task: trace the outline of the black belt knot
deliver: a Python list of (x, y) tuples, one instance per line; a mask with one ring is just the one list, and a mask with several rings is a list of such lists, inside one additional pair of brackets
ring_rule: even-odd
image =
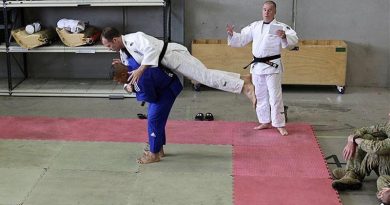
[(251, 64), (256, 63), (258, 62), (267, 64), (275, 68), (278, 68), (278, 64), (271, 62), (271, 60), (273, 60), (281, 58), (281, 55), (279, 54), (277, 55), (275, 55), (261, 58), (253, 57), (252, 63), (251, 61), (247, 66), (243, 67), (243, 69), (245, 69), (251, 65)]

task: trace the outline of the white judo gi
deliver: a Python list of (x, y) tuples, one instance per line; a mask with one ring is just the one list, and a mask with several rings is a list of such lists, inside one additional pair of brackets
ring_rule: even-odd
[[(244, 83), (244, 81), (240, 79), (240, 74), (236, 73), (207, 69), (204, 64), (190, 54), (186, 47), (176, 43), (169, 43), (165, 54), (161, 63), (168, 68), (177, 74), (181, 74), (191, 79), (210, 87), (234, 93), (241, 93)], [(127, 50), (140, 65), (149, 65), (153, 67), (158, 66), (159, 56), (162, 50), (164, 43), (162, 40), (157, 39), (142, 32), (137, 32), (121, 36), (122, 40)], [(125, 59), (127, 59), (126, 54), (122, 51), (120, 51), (121, 59), (123, 64), (126, 63)]]
[(57, 23), (57, 27), (63, 29), (64, 29), (70, 32), (75, 33), (79, 33), (85, 30), (86, 27), (85, 22), (79, 21), (80, 20), (64, 19), (60, 19)]
[[(252, 80), (255, 87), (255, 92), (257, 100), (256, 111), (258, 119), (260, 123), (268, 123), (272, 122), (272, 126), (277, 127), (285, 127), (285, 122), (284, 109), (282, 97), (282, 90), (281, 88), (283, 67), (280, 59), (271, 60), (271, 62), (278, 64), (277, 68), (271, 66), (265, 63), (252, 63), (250, 71), (252, 75)], [(228, 45), (234, 47), (242, 47), (251, 42), (252, 42), (252, 55), (257, 58), (262, 58), (281, 54), (281, 48), (293, 48), (298, 42), (298, 38), (295, 31), (290, 27), (274, 19), (273, 21), (268, 24), (264, 24), (263, 21), (257, 21), (242, 29), (240, 33), (234, 32), (232, 36), (228, 36)], [(272, 24), (282, 27), (286, 35), (286, 39), (283, 39), (278, 36), (273, 34), (269, 34), (270, 29)]]

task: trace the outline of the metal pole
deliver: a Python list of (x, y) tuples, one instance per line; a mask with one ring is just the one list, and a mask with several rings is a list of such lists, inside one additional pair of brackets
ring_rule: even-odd
[(12, 79), (11, 66), (11, 62), (9, 50), (10, 43), (9, 39), (8, 17), (7, 6), (6, 8), (5, 0), (3, 0), (3, 7), (4, 25), (4, 35), (6, 50), (6, 62), (7, 68), (8, 86), (9, 93), (11, 96), (12, 90)]
[(124, 7), (122, 7), (122, 30), (123, 34), (126, 34), (130, 32), (128, 31), (127, 30), (127, 9)]
[(296, 30), (296, 23), (297, 7), (297, 0), (293, 0), (292, 15), (293, 29)]
[(167, 34), (167, 10), (169, 5), (167, 0), (164, 1), (163, 14), (163, 38), (164, 42), (167, 42), (168, 41)]
[(171, 1), (169, 0), (169, 5), (168, 10), (169, 8), (168, 15), (168, 42), (172, 41), (171, 40), (172, 33), (171, 29), (172, 27), (171, 23), (172, 19), (171, 21), (172, 16), (171, 18), (172, 14), (172, 8)]

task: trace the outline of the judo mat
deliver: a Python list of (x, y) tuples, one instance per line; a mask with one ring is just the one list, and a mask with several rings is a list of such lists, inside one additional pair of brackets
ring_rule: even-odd
[[(232, 145), (233, 151), (233, 205), (269, 205), (273, 204), (304, 205), (308, 204), (327, 205), (340, 205), (341, 203), (337, 192), (332, 189), (330, 176), (323, 156), (311, 126), (303, 123), (287, 123), (288, 136), (281, 136), (276, 129), (270, 129), (258, 131), (252, 129), (257, 123), (245, 122), (235, 122), (213, 121), (209, 122), (179, 121), (170, 120), (167, 125), (167, 144), (174, 144)], [(130, 119), (108, 119), (72, 118), (25, 117), (0, 116), (0, 139), (39, 140), (84, 141), (119, 142), (146, 142), (146, 120)]]

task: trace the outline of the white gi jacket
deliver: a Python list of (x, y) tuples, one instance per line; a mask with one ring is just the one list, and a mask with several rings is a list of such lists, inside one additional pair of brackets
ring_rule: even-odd
[[(175, 43), (169, 43), (165, 54), (161, 63), (175, 73), (183, 83), (182, 76), (184, 76), (210, 87), (234, 93), (240, 93), (243, 87), (244, 81), (240, 79), (240, 75), (236, 73), (225, 72), (208, 69), (197, 59), (190, 54), (185, 46)], [(154, 67), (158, 66), (159, 56), (162, 50), (164, 43), (162, 40), (157, 39), (142, 32), (137, 32), (122, 36), (122, 40), (126, 49), (140, 65), (148, 65)], [(120, 53), (122, 63), (127, 65), (126, 61), (127, 57), (126, 53), (121, 50)]]
[[(129, 34), (122, 36), (122, 40), (126, 48), (136, 61), (141, 65), (148, 65), (152, 67), (158, 66), (159, 62), (158, 63), (160, 53), (161, 53), (164, 43), (165, 42), (142, 32), (137, 32)], [(173, 50), (180, 50), (187, 51), (187, 48), (179, 44), (174, 43), (170, 43), (167, 48), (165, 56), (169, 55)], [(126, 61), (127, 57), (123, 51), (120, 51), (121, 60), (123, 64), (127, 65)]]
[[(277, 25), (282, 26), (284, 31), (286, 35), (286, 39), (283, 39), (276, 35), (270, 34), (269, 33), (270, 26), (263, 26), (263, 21), (257, 21), (242, 29), (240, 33), (234, 32), (232, 36), (228, 36), (228, 45), (232, 47), (242, 47), (249, 43), (253, 41), (252, 46), (252, 53), (254, 57), (261, 58), (281, 54), (281, 48), (293, 48), (298, 42), (298, 38), (295, 31), (292, 28), (285, 24), (277, 21), (274, 19), (269, 25), (273, 24)], [(279, 73), (283, 71), (283, 68), (281, 62), (281, 58), (270, 61), (277, 64), (279, 64), (278, 68), (276, 68), (264, 63), (256, 63), (252, 64), (251, 69), (251, 73), (256, 74), (268, 74)]]

